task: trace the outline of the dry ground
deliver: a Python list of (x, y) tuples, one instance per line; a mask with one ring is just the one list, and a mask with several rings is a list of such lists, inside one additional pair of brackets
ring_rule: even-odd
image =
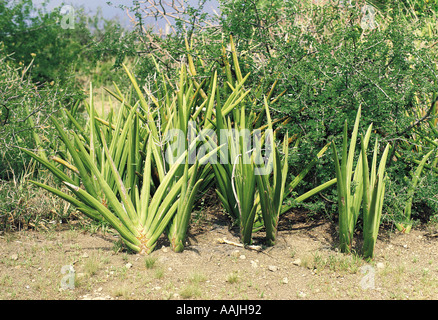
[[(236, 230), (230, 227), (228, 217), (210, 208), (198, 212), (198, 220), (192, 224), (186, 250), (182, 253), (174, 253), (169, 249), (167, 241), (163, 237), (152, 255), (144, 256), (130, 253), (120, 248), (118, 237), (110, 232), (91, 233), (80, 228), (65, 224), (44, 232), (24, 231), (0, 234), (0, 299), (55, 299), (59, 300), (76, 299), (114, 300), (119, 299), (202, 299), (224, 300), (245, 299), (349, 299), (438, 299), (438, 239), (435, 231), (430, 228), (417, 228), (407, 235), (383, 230), (377, 242), (375, 259), (370, 262), (363, 261), (358, 254), (340, 254), (336, 249), (337, 237), (333, 222), (323, 221), (307, 221), (303, 215), (292, 213), (281, 218), (278, 244), (259, 252), (228, 244), (219, 243), (217, 239), (225, 239), (239, 243)], [(255, 242), (264, 237), (255, 234)], [(69, 274), (68, 266), (72, 266), (74, 273)]]

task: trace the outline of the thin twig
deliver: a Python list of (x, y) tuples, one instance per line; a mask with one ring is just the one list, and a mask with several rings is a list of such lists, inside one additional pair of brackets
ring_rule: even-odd
[(261, 250), (262, 252), (262, 246), (258, 245), (243, 245), (243, 244), (227, 240), (228, 239), (222, 238), (218, 238), (217, 241), (218, 243), (231, 245), (239, 247), (256, 251), (260, 252)]

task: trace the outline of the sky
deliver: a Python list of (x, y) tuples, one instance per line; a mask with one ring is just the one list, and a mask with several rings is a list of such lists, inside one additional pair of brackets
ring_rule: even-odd
[[(130, 25), (129, 19), (124, 11), (117, 6), (122, 4), (128, 6), (132, 6), (133, 1), (131, 0), (62, 0), (49, 0), (47, 8), (50, 10), (52, 10), (61, 6), (61, 4), (83, 7), (87, 13), (95, 13), (100, 6), (102, 13), (103, 17), (109, 19), (116, 18), (120, 21), (123, 26), (127, 27), (131, 26)], [(217, 0), (207, 0), (204, 7), (205, 11), (209, 13), (213, 13), (214, 11), (219, 12)], [(196, 6), (199, 0), (189, 0), (187, 1), (191, 6)], [(45, 0), (33, 0), (34, 5), (38, 6), (42, 4)], [(147, 24), (155, 24), (155, 21), (151, 19), (150, 21), (146, 21)], [(108, 1), (112, 2), (112, 6), (107, 4)], [(159, 26), (164, 27), (164, 24)]]

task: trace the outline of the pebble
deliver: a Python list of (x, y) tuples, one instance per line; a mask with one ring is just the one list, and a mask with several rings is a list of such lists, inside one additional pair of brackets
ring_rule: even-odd
[(297, 266), (300, 266), (301, 264), (301, 259), (297, 258), (299, 259), (294, 260), (292, 263)]
[(10, 257), (10, 259), (15, 261), (18, 260), (18, 254), (12, 254)]
[(379, 261), (376, 265), (377, 268), (379, 269), (383, 269), (384, 267), (384, 263), (380, 262)]
[(246, 258), (246, 256), (242, 254), (242, 255), (239, 256), (239, 257), (241, 260), (245, 260)]
[(80, 257), (84, 258), (88, 258), (89, 256), (85, 251), (84, 254)]
[(278, 267), (273, 265), (269, 265), (268, 268), (269, 271), (274, 272), (278, 270)]
[(128, 263), (124, 266), (128, 269), (130, 269), (133, 265), (130, 263)]
[(282, 283), (284, 284), (288, 284), (288, 279), (289, 278), (285, 277), (282, 279)]

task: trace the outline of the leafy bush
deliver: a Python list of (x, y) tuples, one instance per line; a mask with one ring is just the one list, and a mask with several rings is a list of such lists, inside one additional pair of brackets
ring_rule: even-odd
[[(28, 65), (33, 58), (30, 54), (36, 54), (34, 70), (32, 77), (36, 81), (43, 82), (52, 81), (64, 76), (70, 71), (68, 67), (75, 59), (80, 49), (80, 43), (71, 41), (68, 34), (72, 31), (62, 29), (58, 22), (61, 17), (59, 11), (55, 10), (51, 13), (46, 12), (44, 8), (36, 10), (31, 0), (26, 0), (9, 3), (8, 1), (2, 0), (0, 3), (0, 28), (2, 31), (0, 34), (0, 40), (3, 44), (5, 52), (9, 54), (14, 53), (14, 58), (17, 63)], [(85, 31), (81, 29), (81, 34)]]
[[(287, 127), (290, 133), (301, 135), (300, 154), (290, 157), (291, 167), (300, 170), (300, 164), (306, 163), (324, 144), (333, 139), (339, 144), (344, 121), (353, 122), (357, 109), (361, 104), (363, 112), (361, 127), (362, 132), (371, 122), (382, 142), (410, 137), (410, 124), (418, 118), (412, 113), (413, 109), (427, 110), (429, 106), (424, 99), (435, 91), (436, 72), (435, 53), (427, 44), (436, 40), (436, 35), (425, 35), (420, 33), (425, 24), (420, 20), (410, 20), (408, 25), (405, 19), (392, 19), (375, 17), (378, 27), (372, 29), (362, 23), (364, 18), (362, 9), (366, 2), (358, 1), (349, 7), (332, 5), (322, 6), (308, 6), (295, 2), (274, 1), (270, 2), (235, 1), (231, 2), (223, 1), (223, 19), (221, 25), (225, 33), (233, 33), (238, 40), (236, 45), (241, 52), (245, 52), (245, 72), (249, 72), (263, 84), (265, 89), (278, 79), (277, 92), (287, 91), (279, 100), (276, 110), (281, 114), (288, 114), (292, 119)], [(305, 179), (310, 185), (319, 184), (331, 178), (334, 170), (328, 156), (323, 158), (314, 174)], [(393, 174), (407, 175), (409, 167), (401, 172), (387, 170)], [(391, 14), (401, 14), (393, 10)], [(304, 183), (303, 188), (309, 187)]]
[[(85, 98), (84, 88), (90, 80), (98, 86), (107, 85), (120, 77), (120, 72), (114, 72), (114, 66), (120, 65), (129, 53), (116, 51), (122, 46), (124, 29), (117, 22), (103, 19), (99, 13), (94, 16), (87, 16), (82, 9), (76, 8), (74, 14), (76, 20), (73, 29), (63, 28), (61, 24), (63, 16), (59, 7), (48, 12), (46, 0), (39, 9), (29, 0), (11, 2), (0, 0), (0, 139), (2, 147), (0, 151), (0, 179), (10, 178), (12, 171), (16, 176), (20, 175), (29, 158), (16, 147), (31, 149), (36, 148), (34, 137), (41, 136), (43, 149), (53, 148), (55, 142), (53, 128), (47, 125), (47, 118), (62, 106), (74, 114), (77, 110), (78, 102)], [(57, 115), (67, 120), (62, 112)], [(119, 46), (112, 46), (116, 41)], [(81, 121), (80, 117), (75, 120)]]
[(44, 85), (34, 85), (29, 76), (33, 63), (33, 59), (29, 65), (18, 68), (14, 65), (13, 61), (0, 50), (0, 146), (0, 179), (9, 179), (14, 175), (18, 178), (27, 165), (29, 158), (17, 148), (21, 147), (31, 149), (37, 148), (37, 140), (40, 139), (39, 148), (47, 149), (57, 143), (53, 131), (47, 124), (48, 117), (59, 109), (60, 104), (70, 106), (72, 102), (81, 98), (81, 94), (67, 85), (61, 86), (58, 82)]
[[(48, 11), (47, 6), (48, 1), (44, 1), (39, 9), (30, 0), (12, 1), (0, 0), (0, 43), (3, 43), (4, 51), (8, 54), (13, 54), (13, 59), (19, 64), (28, 65), (34, 58), (34, 66), (32, 74), (32, 81), (39, 82), (63, 81), (69, 78), (73, 73), (90, 67), (96, 63), (98, 59), (108, 58), (109, 54), (101, 54), (94, 51), (94, 44), (103, 34), (102, 28), (108, 28), (108, 35), (116, 36), (114, 30), (118, 28), (116, 23), (104, 20), (99, 14), (93, 17), (87, 16), (82, 9), (78, 8), (74, 11), (74, 28), (63, 27), (62, 23), (66, 18), (61, 11), (61, 7)], [(30, 56), (31, 52), (36, 56)], [(104, 22), (103, 27), (100, 25)]]

